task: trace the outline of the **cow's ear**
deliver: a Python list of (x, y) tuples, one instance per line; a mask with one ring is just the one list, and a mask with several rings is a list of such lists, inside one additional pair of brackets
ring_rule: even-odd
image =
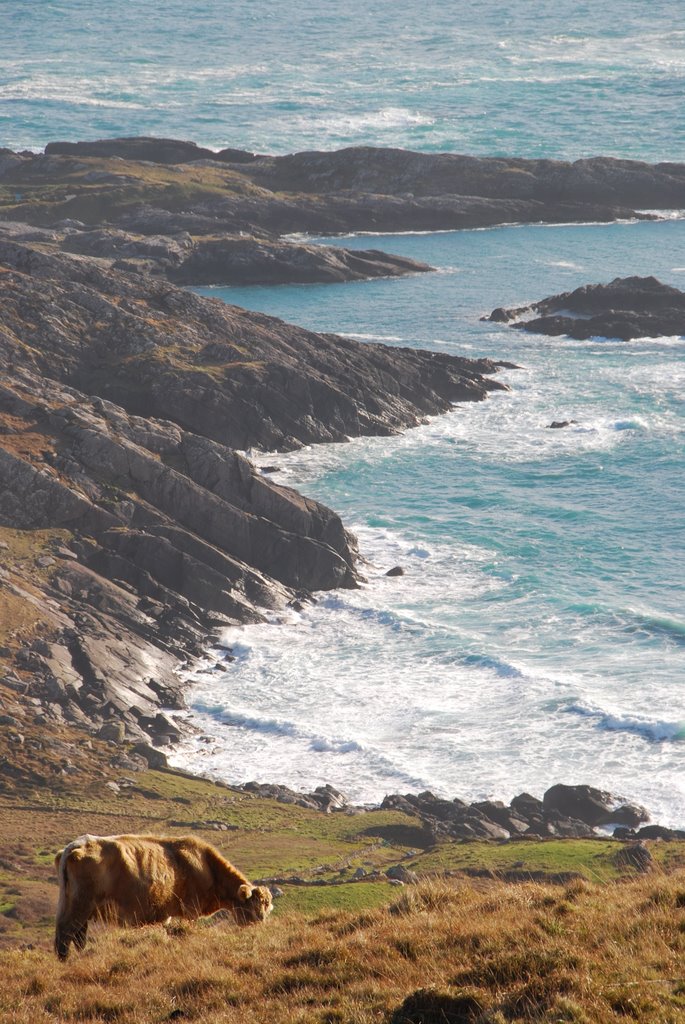
[(239, 888), (238, 893), (238, 899), (242, 901), (248, 900), (251, 896), (253, 891), (252, 887), (246, 884), (242, 884)]

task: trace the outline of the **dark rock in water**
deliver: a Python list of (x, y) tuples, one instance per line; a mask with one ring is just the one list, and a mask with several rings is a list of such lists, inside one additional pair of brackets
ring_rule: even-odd
[(561, 429), (573, 425), (577, 424), (577, 420), (567, 420), (563, 421), (554, 421), (548, 425), (548, 429)]
[(389, 577), (397, 577), (405, 575), (405, 571), (403, 567), (399, 566), (395, 566), (386, 572), (385, 575)]
[(633, 826), (641, 821), (649, 820), (648, 812), (643, 808), (632, 805), (617, 806), (617, 801), (610, 793), (585, 785), (571, 786), (559, 784), (548, 789), (543, 797), (543, 809), (546, 814), (560, 814), (570, 818), (577, 819), (593, 827), (612, 823)]
[(639, 805), (631, 804), (623, 804), (613, 807), (609, 812), (610, 818), (610, 823), (616, 823), (624, 826), (633, 828), (639, 825), (643, 822), (649, 820), (650, 816), (647, 810)]
[(502, 307), (498, 307), (491, 313), (489, 317), (482, 317), (481, 321), (488, 321), (500, 323), (507, 323), (511, 318), (509, 312)]
[[(580, 340), (601, 337), (629, 340), (634, 338), (685, 335), (685, 293), (652, 277), (617, 278), (608, 284), (586, 285), (575, 290), (546, 298), (528, 307), (505, 310), (498, 308), (487, 318), (495, 322), (515, 322), (511, 325), (518, 329), (552, 336), (565, 335)], [(532, 319), (521, 319), (532, 312), (540, 314)]]

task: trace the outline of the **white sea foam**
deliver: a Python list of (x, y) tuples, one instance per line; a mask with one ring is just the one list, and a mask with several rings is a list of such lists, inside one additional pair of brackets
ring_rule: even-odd
[(651, 742), (657, 743), (670, 742), (685, 742), (685, 719), (674, 722), (635, 718), (605, 712), (599, 708), (580, 704), (572, 703), (565, 710), (570, 714), (575, 714), (593, 720), (598, 728), (611, 732), (623, 732), (635, 734)]
[(417, 111), (402, 107), (390, 106), (374, 110), (333, 116), (328, 113), (314, 113), (298, 115), (295, 119), (301, 131), (319, 131), (329, 138), (344, 137), (374, 129), (380, 130), (402, 128), (408, 126), (429, 126), (434, 124), (435, 118)]
[(401, 336), (389, 334), (379, 334), (355, 332), (340, 332), (341, 336), (353, 338), (366, 341), (374, 341), (387, 342), (385, 341), (399, 342), (403, 340)]

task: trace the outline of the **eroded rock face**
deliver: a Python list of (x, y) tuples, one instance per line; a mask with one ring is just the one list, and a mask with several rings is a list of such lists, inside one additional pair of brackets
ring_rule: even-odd
[[(565, 335), (580, 340), (596, 337), (614, 338), (628, 340), (639, 337), (659, 337), (685, 334), (685, 293), (652, 277), (615, 278), (610, 284), (585, 285), (575, 290), (546, 298), (528, 307), (494, 310), (488, 319), (494, 322), (509, 323), (517, 329), (554, 336)], [(531, 313), (540, 314), (529, 318)]]
[[(198, 297), (151, 278), (115, 271), (97, 256), (49, 251), (41, 234), (31, 243), (20, 231), (0, 243), (0, 510), (0, 527), (51, 533), (28, 575), (20, 561), (3, 570), (2, 582), (16, 602), (28, 602), (47, 622), (37, 646), (26, 642), (15, 654), (46, 720), (72, 721), (105, 740), (167, 745), (179, 735), (173, 719), (159, 715), (159, 707), (182, 707), (181, 685), (174, 673), (180, 662), (199, 653), (218, 626), (263, 620), (266, 612), (305, 600), (313, 590), (357, 586), (356, 543), (334, 512), (261, 474), (236, 448), (286, 448), (353, 435), (395, 432), (459, 400), (480, 400), (499, 385), (490, 378), (496, 364), (371, 345), (308, 332), (274, 319)], [(335, 807), (341, 796), (328, 789), (311, 797), (318, 807)]]
[[(148, 212), (139, 223), (129, 214), (128, 225), (132, 230), (110, 227), (90, 227), (80, 222), (63, 221), (52, 230), (14, 221), (0, 221), (0, 239), (42, 243), (44, 251), (63, 252), (95, 257), (102, 261), (100, 266), (163, 278), (180, 285), (241, 285), (299, 283), (338, 283), (432, 271), (432, 267), (419, 261), (374, 250), (356, 250), (223, 232), (212, 238), (193, 238), (189, 231), (217, 230), (213, 220), (206, 224), (187, 214), (162, 214), (158, 211), (156, 216)], [(156, 222), (160, 230), (156, 233), (144, 230)]]

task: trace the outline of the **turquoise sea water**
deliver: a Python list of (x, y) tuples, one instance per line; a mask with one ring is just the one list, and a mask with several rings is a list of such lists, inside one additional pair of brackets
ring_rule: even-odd
[[(507, 798), (524, 788), (539, 794), (553, 781), (592, 782), (644, 803), (664, 822), (685, 825), (685, 584), (684, 530), (685, 340), (670, 338), (624, 343), (541, 338), (478, 321), (485, 312), (618, 275), (651, 273), (685, 289), (685, 220), (502, 229), (331, 240), (352, 247), (380, 247), (428, 261), (439, 273), (350, 285), (208, 290), (210, 294), (312, 327), (374, 340), (512, 360), (523, 368), (503, 374), (512, 391), (456, 410), (398, 438), (367, 439), (257, 459), (280, 467), (275, 477), (334, 506), (359, 535), (368, 583), (359, 591), (323, 595), (317, 605), (280, 623), (232, 632), (238, 660), (227, 667), (217, 651), (197, 678), (193, 701), (201, 736), (183, 747), (178, 760), (232, 780), (254, 778), (306, 787), (329, 781), (359, 800), (377, 801), (387, 791), (430, 788), (447, 796)], [(39, 149), (50, 139), (155, 134), (274, 152), (359, 144), (398, 145), (417, 149), (577, 158), (599, 153), (654, 160), (685, 160), (685, 8), (678, 2), (461, 3), (266, 2), (83, 0), (28, 3), (0, 0), (0, 144)], [(561, 432), (546, 429), (553, 419), (576, 419), (578, 424)], [(383, 571), (399, 562), (407, 575), (388, 580)]]
[(680, 0), (610, 0), (602, 4), (571, 0), (458, 0), (393, 0), (107, 0), (0, 0), (0, 136), (11, 148), (42, 148), (49, 140), (144, 134), (185, 137), (213, 147), (236, 146), (269, 153), (366, 143), (435, 150), (576, 158), (596, 154), (679, 160), (685, 159), (685, 109), (681, 100), (685, 62), (685, 8)]
[[(685, 221), (552, 227), (528, 226), (437, 234), (328, 239), (352, 246), (372, 245), (414, 256), (440, 268), (436, 274), (353, 285), (204, 290), (320, 330), (337, 330), (361, 338), (513, 361), (522, 368), (502, 374), (513, 390), (462, 407), (398, 438), (366, 439), (259, 459), (280, 468), (273, 479), (299, 487), (340, 511), (360, 536), (370, 582), (361, 592), (330, 595), (302, 615), (290, 615), (286, 624), (233, 631), (239, 659), (226, 675), (222, 663), (200, 677), (195, 693), (205, 739), (191, 744), (186, 754), (221, 775), (229, 764), (242, 778), (285, 779), (297, 787), (331, 780), (365, 801), (402, 787), (478, 797), (543, 791), (551, 779), (592, 782), (642, 801), (667, 821), (685, 820), (683, 681), (685, 677), (685, 489), (682, 472), (685, 443), (685, 339), (580, 342), (529, 335), (478, 320), (496, 304), (522, 304), (548, 293), (619, 275), (652, 272), (672, 284), (685, 285)], [(407, 569), (404, 578), (387, 580), (382, 574), (397, 562)], [(564, 430), (547, 429), (552, 420), (575, 419), (578, 424)]]

